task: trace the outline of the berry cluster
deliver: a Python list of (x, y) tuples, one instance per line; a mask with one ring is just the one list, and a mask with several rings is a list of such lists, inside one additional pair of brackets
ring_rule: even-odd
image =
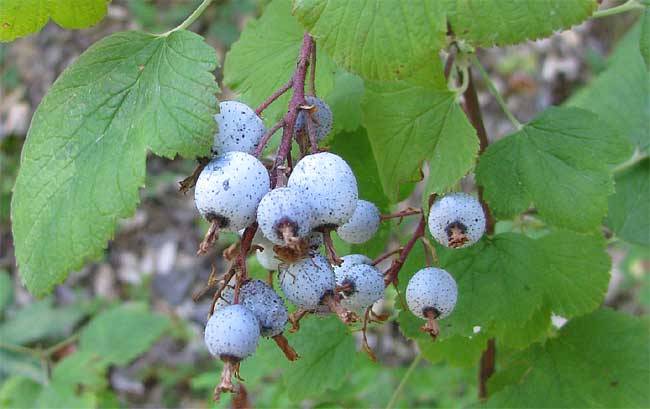
[[(222, 231), (239, 232), (241, 240), (225, 251), (223, 256), (231, 262), (221, 281), (211, 276), (210, 284), (217, 286), (205, 332), (205, 341), (210, 353), (224, 362), (222, 378), (214, 393), (217, 399), (221, 391), (235, 391), (231, 378), (238, 375), (239, 362), (255, 352), (260, 336), (272, 338), (291, 361), (299, 358), (283, 335), (286, 325), (291, 324), (291, 331), (298, 331), (300, 319), (308, 313), (335, 314), (347, 325), (363, 318), (364, 349), (373, 356), (364, 334), (369, 320), (381, 321), (383, 317), (373, 314), (372, 305), (383, 298), (385, 286), (396, 283), (398, 273), (410, 250), (406, 247), (373, 261), (365, 255), (353, 254), (338, 258), (330, 236), (333, 231), (344, 241), (355, 244), (364, 243), (374, 236), (383, 220), (413, 214), (420, 215), (421, 237), (425, 220), (421, 210), (413, 210), (383, 217), (374, 204), (359, 198), (356, 176), (344, 159), (332, 153), (319, 150), (318, 145), (332, 129), (332, 113), (327, 103), (312, 95), (304, 96), (304, 74), (307, 64), (302, 58), (293, 81), (294, 95), (287, 114), (277, 126), (267, 131), (259, 115), (262, 109), (254, 110), (241, 102), (227, 101), (220, 103), (220, 113), (214, 117), (219, 129), (212, 148), (213, 158), (203, 167), (195, 181), (195, 202), (200, 214), (211, 224), (198, 250), (199, 255), (206, 253)], [(428, 219), (429, 230), (434, 239), (443, 246), (451, 248), (466, 247), (478, 241), (484, 233), (486, 220), (481, 204), (473, 197), (464, 193), (453, 193), (438, 199), (431, 207)], [(456, 281), (447, 271), (427, 266), (413, 275), (407, 286), (405, 297), (411, 313), (426, 320), (423, 330), (435, 337), (440, 333), (436, 320), (445, 318), (453, 311), (457, 297)], [(253, 252), (266, 270), (276, 273), (283, 295), (298, 309), (290, 315), (283, 300), (273, 289), (273, 274), (269, 274), (269, 283), (248, 278), (245, 259)], [(282, 127), (283, 138), (274, 163), (266, 165), (259, 159), (269, 138)], [(375, 265), (394, 254), (399, 254), (385, 274)], [(296, 141), (300, 147), (300, 159), (292, 166), (291, 141)], [(296, 90), (296, 78), (303, 80)]]

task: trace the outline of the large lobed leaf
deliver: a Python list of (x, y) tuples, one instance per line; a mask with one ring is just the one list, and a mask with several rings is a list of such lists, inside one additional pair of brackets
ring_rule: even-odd
[(64, 28), (75, 29), (86, 28), (95, 24), (105, 16), (107, 11), (107, 6), (110, 0), (0, 0), (0, 41), (11, 41), (15, 39), (41, 30), (50, 18)]
[(597, 114), (599, 118), (625, 136), (635, 145), (642, 150), (650, 149), (650, 82), (650, 70), (645, 66), (639, 48), (641, 32), (641, 27), (637, 24), (617, 45), (615, 51), (609, 59), (607, 69), (594, 79), (583, 89), (578, 92), (569, 100), (568, 104), (585, 109)]
[(397, 201), (400, 184), (414, 180), (424, 161), (428, 161), (430, 170), (427, 193), (442, 192), (452, 186), (472, 168), (478, 151), (478, 141), (474, 129), (468, 121), (458, 103), (456, 94), (433, 84), (417, 81), (401, 81), (397, 82), (368, 82), (363, 104), (364, 122), (367, 129), (383, 187), (389, 199), (393, 202)]
[(444, 13), (440, 3), (436, 1), (415, 0), (295, 0), (293, 10), (295, 15), (339, 65), (368, 79), (390, 80), (404, 77), (436, 58), (436, 51), (444, 46), (446, 29)]
[(216, 66), (215, 52), (198, 35), (185, 31), (177, 31), (163, 38), (139, 32), (118, 33), (101, 40), (86, 51), (54, 84), (35, 113), (22, 154), (21, 166), (15, 187), (12, 205), (12, 221), (17, 259), (23, 281), (33, 294), (43, 294), (65, 278), (69, 271), (78, 268), (86, 261), (99, 255), (114, 231), (117, 219), (131, 215), (138, 201), (138, 188), (144, 184), (146, 150), (169, 157), (179, 154), (190, 157), (208, 153), (215, 127), (212, 117), (216, 111), (215, 93), (218, 89), (211, 72)]
[(472, 336), (476, 327), (480, 327), (482, 332), (487, 332), (500, 338), (506, 337), (508, 344), (515, 347), (523, 347), (538, 339), (550, 325), (549, 310), (566, 317), (576, 316), (590, 312), (599, 306), (603, 299), (608, 285), (610, 261), (604, 249), (604, 240), (596, 236), (583, 235), (567, 231), (556, 231), (536, 240), (520, 234), (506, 233), (487, 238), (466, 249), (439, 252), (441, 266), (452, 274), (457, 281), (459, 297), (454, 312), (440, 323), (443, 339), (455, 335)]
[(448, 19), (455, 36), (466, 40), (477, 46), (510, 45), (529, 40), (533, 40), (551, 35), (556, 31), (568, 28), (585, 20), (597, 9), (599, 3), (595, 0), (443, 0)]
[(491, 407), (522, 407), (567, 408), (587, 407), (602, 408), (640, 408), (650, 406), (650, 351), (650, 328), (647, 320), (604, 309), (570, 321), (559, 333), (557, 337), (548, 341), (543, 345), (535, 345), (515, 356), (507, 366), (499, 371), (490, 382), (489, 390), (496, 390), (487, 403)]
[(344, 382), (347, 373), (353, 369), (356, 359), (356, 353), (354, 339), (345, 326), (334, 315), (326, 318), (309, 317), (301, 325), (300, 331), (289, 338), (292, 345), (301, 356), (299, 360), (291, 364), (284, 376), (284, 380), (290, 399), (294, 401), (299, 401), (309, 397), (315, 397), (327, 390), (339, 388)]
[(476, 173), (478, 183), (484, 187), (485, 198), (494, 214), (501, 218), (508, 218), (524, 212), (533, 202), (543, 220), (555, 225), (581, 231), (588, 231), (600, 225), (607, 211), (607, 196), (613, 193), (613, 182), (608, 166), (626, 160), (630, 153), (630, 146), (622, 136), (600, 121), (597, 116), (587, 111), (575, 108), (550, 108), (520, 130), (491, 145), (481, 157)]

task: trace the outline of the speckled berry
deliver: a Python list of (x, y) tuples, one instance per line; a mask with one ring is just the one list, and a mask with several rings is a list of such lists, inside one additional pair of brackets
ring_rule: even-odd
[(307, 132), (305, 121), (306, 116), (312, 120), (311, 126), (313, 127), (317, 141), (321, 141), (328, 135), (332, 128), (333, 118), (332, 111), (326, 102), (314, 96), (306, 96), (305, 99), (308, 105), (313, 106), (308, 114), (305, 110), (301, 110), (297, 117), (295, 127), (297, 133), (302, 132)]
[(333, 270), (326, 258), (319, 254), (315, 254), (297, 262), (286, 266), (282, 264), (280, 274), (280, 285), (288, 300), (297, 306), (309, 310), (317, 308), (325, 295), (334, 291), (336, 284)]
[(205, 342), (210, 353), (216, 357), (241, 360), (253, 354), (256, 349), (260, 335), (260, 325), (254, 314), (248, 309), (240, 304), (223, 307), (217, 310), (209, 319), (205, 329)]
[(256, 250), (256, 256), (257, 260), (264, 269), (272, 271), (278, 271), (281, 261), (271, 246), (262, 246), (263, 250)]
[(381, 216), (379, 211), (373, 203), (363, 200), (358, 200), (355, 211), (349, 221), (338, 227), (337, 232), (340, 238), (348, 243), (357, 244), (363, 243), (371, 239), (378, 229), (381, 220)]
[(267, 170), (259, 160), (249, 154), (241, 152), (228, 152), (213, 159), (202, 171), (197, 181), (195, 189), (195, 203), (201, 215), (211, 223), (216, 222), (220, 230), (231, 231), (235, 232), (246, 227), (255, 221), (257, 207), (261, 199), (270, 190), (270, 182)]
[(261, 230), (265, 237), (275, 244), (280, 245), (288, 245), (292, 244), (292, 240), (305, 237), (309, 234), (312, 226), (312, 209), (310, 204), (301, 192), (288, 187), (282, 187), (270, 191), (261, 200), (257, 210), (257, 219)]
[(407, 286), (405, 296), (408, 306), (412, 313), (419, 317), (426, 319), (428, 314), (432, 312), (435, 318), (441, 319), (447, 317), (453, 310), (455, 306), (457, 298), (457, 287), (456, 282), (452, 276), (446, 271), (442, 269), (432, 267), (428, 267), (418, 271), (410, 280)]
[[(260, 325), (261, 336), (270, 337), (277, 335), (282, 332), (288, 320), (288, 312), (282, 300), (274, 290), (266, 283), (260, 280), (252, 280), (247, 282), (241, 287), (239, 298), (240, 303), (254, 314)], [(229, 286), (223, 291), (220, 299), (217, 304), (217, 308), (232, 304), (234, 296), (234, 279)]]
[(356, 179), (349, 165), (339, 156), (326, 152), (306, 156), (297, 163), (288, 180), (288, 186), (301, 191), (310, 203), (313, 209), (314, 221), (314, 227), (336, 227), (347, 222), (352, 216), (356, 207), (358, 198), (358, 191)]
[(359, 311), (364, 309), (383, 297), (385, 285), (382, 274), (373, 266), (366, 264), (353, 264), (348, 261), (339, 266), (334, 268), (337, 287), (342, 288), (341, 293), (343, 297), (340, 304), (345, 308), (354, 311)]
[(445, 196), (435, 201), (430, 210), (428, 221), (429, 229), (434, 239), (444, 246), (454, 248), (460, 248), (469, 246), (477, 242), (484, 235), (486, 221), (483, 209), (479, 201), (471, 195), (464, 193), (454, 193)]
[(214, 135), (213, 154), (221, 154), (232, 151), (238, 151), (253, 154), (266, 130), (262, 119), (246, 104), (236, 101), (224, 101), (219, 104), (220, 112), (213, 117), (218, 125), (218, 133)]
[(324, 242), (322, 233), (318, 232), (312, 232), (308, 235), (308, 239), (309, 247), (312, 250), (317, 250), (322, 246)]
[(359, 264), (363, 264), (372, 265), (373, 260), (366, 256), (362, 254), (351, 254), (342, 257), (342, 263), (340, 267), (347, 266), (351, 266)]

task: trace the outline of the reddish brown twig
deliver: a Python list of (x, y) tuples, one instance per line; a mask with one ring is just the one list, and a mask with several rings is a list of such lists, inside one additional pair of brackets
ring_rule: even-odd
[(316, 59), (317, 55), (316, 44), (315, 41), (312, 46), (311, 59), (310, 73), (309, 80), (309, 95), (313, 96), (316, 95), (315, 77), (316, 75)]
[(213, 296), (213, 297), (209, 313), (208, 318), (212, 316), (214, 312), (216, 305), (224, 290), (228, 285), (230, 281), (235, 274), (236, 270), (234, 266), (235, 261), (231, 261), (228, 265), (226, 272), (223, 278), (223, 283), (218, 289)]
[(265, 132), (260, 141), (254, 152), (254, 156), (258, 157), (262, 154), (264, 149), (273, 135), (284, 125), (284, 119), (278, 121), (274, 126)]
[[(487, 148), (489, 142), (483, 121), (476, 91), (471, 73), (471, 69), (468, 68), (468, 87), (464, 94), (465, 104), (465, 111), (469, 119), (476, 130), (480, 145), (479, 151), (479, 155), (483, 153)], [(487, 382), (494, 372), (495, 368), (495, 359), (496, 351), (494, 338), (488, 340), (488, 346), (481, 356), (479, 374), (479, 399), (483, 400), (487, 398), (488, 393), (487, 388)], [(478, 186), (478, 192), (480, 201), (486, 216), (486, 234), (494, 234), (494, 219), (487, 204), (483, 198), (483, 186)]]
[(293, 78), (292, 78), (280, 88), (273, 93), (263, 102), (259, 106), (255, 111), (258, 116), (269, 106), (280, 97), (290, 89), (293, 85)]
[(253, 239), (257, 230), (258, 224), (256, 222), (245, 229), (244, 233), (240, 242), (240, 251), (236, 260), (237, 266), (237, 271), (236, 282), (234, 291), (233, 304), (239, 304), (239, 294), (241, 287), (248, 279), (246, 259), (250, 251)]
[(372, 265), (375, 266), (394, 255), (397, 254), (401, 253), (403, 251), (403, 247), (400, 247), (396, 249), (382, 255), (373, 260)]
[(233, 409), (252, 409), (252, 405), (249, 399), (247, 390), (244, 385), (241, 383), (237, 385), (237, 390), (235, 394), (232, 399), (232, 405)]
[(370, 320), (370, 315), (372, 311), (372, 306), (369, 306), (366, 310), (364, 316), (363, 324), (362, 329), (362, 336), (363, 340), (362, 345), (362, 349), (367, 353), (371, 360), (376, 362), (377, 360), (375, 353), (369, 345), (367, 337), (367, 327)]
[(302, 318), (308, 314), (313, 312), (305, 309), (299, 308), (299, 309), (295, 311), (289, 315), (289, 323), (290, 321), (292, 327), (289, 332), (296, 332), (298, 331), (300, 327), (299, 323)]
[(418, 209), (409, 207), (409, 208), (399, 211), (395, 213), (385, 215), (381, 215), (381, 221), (384, 221), (396, 218), (402, 218), (408, 216), (420, 214), (422, 213), (422, 209)]
[(295, 350), (291, 346), (286, 338), (282, 333), (279, 334), (272, 337), (272, 338), (288, 360), (293, 361), (299, 359), (299, 356)]
[(318, 143), (316, 133), (316, 129), (314, 126), (314, 121), (312, 117), (312, 112), (313, 106), (303, 106), (302, 109), (304, 109), (305, 121), (306, 128), (312, 154), (318, 152)]
[(394, 260), (390, 267), (385, 274), (384, 280), (386, 286), (397, 283), (397, 278), (398, 274), (418, 239), (424, 235), (426, 223), (425, 217), (422, 215), (420, 219), (413, 235), (409, 240), (400, 253), (398, 258)]

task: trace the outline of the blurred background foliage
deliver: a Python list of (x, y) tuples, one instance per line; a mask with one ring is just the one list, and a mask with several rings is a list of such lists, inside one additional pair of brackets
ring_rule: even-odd
[[(196, 215), (191, 197), (177, 193), (177, 182), (192, 171), (194, 164), (191, 160), (149, 158), (147, 183), (141, 194), (141, 206), (133, 217), (124, 221), (102, 260), (75, 273), (49, 297), (35, 300), (21, 287), (13, 255), (9, 214), (11, 191), (18, 168), (21, 148), (34, 109), (59, 73), (92, 43), (111, 33), (132, 28), (161, 33), (181, 22), (200, 1), (161, 0), (141, 1), (112, 1), (107, 18), (94, 28), (78, 31), (65, 31), (50, 23), (41, 33), (0, 46), (0, 407), (213, 407), (212, 390), (218, 379), (220, 363), (211, 359), (203, 346), (202, 329), (210, 301), (193, 302), (190, 295), (202, 286), (211, 270), (210, 260), (216, 259), (216, 268), (223, 269), (223, 260), (216, 256), (235, 238), (224, 234), (212, 256), (198, 259), (193, 254), (205, 226)], [(289, 366), (270, 340), (263, 340), (256, 355), (243, 363), (241, 372), (255, 407), (383, 407), (394, 397), (394, 407), (466, 407), (476, 403), (477, 366), (455, 367), (442, 362), (412, 361), (418, 354), (417, 344), (402, 337), (396, 324), (371, 328), (370, 341), (379, 357), (379, 364), (358, 353), (336, 386), (318, 395), (293, 390)], [(481, 51), (480, 56), (520, 119), (527, 120), (547, 105), (558, 104), (606, 68), (607, 55), (632, 22), (628, 15), (589, 23), (536, 43)], [(609, 250), (613, 260), (612, 278), (606, 304), (637, 314), (650, 310), (650, 254), (648, 248), (612, 241)], [(262, 0), (217, 0), (192, 27), (216, 49), (220, 63), (248, 20), (259, 15), (265, 6)], [(510, 127), (484, 89), (479, 93), (489, 135), (503, 135)], [(511, 222), (500, 222), (496, 231), (524, 231), (534, 236), (541, 226), (524, 217)], [(332, 321), (311, 317), (304, 326), (305, 331), (326, 332)], [(252, 274), (262, 279), (267, 275), (252, 257)], [(289, 399), (289, 395), (305, 393), (304, 400), (298, 404)], [(380, 309), (394, 314), (394, 307), (387, 302)], [(229, 397), (216, 406), (229, 407)], [(406, 222), (395, 231), (412, 228)], [(226, 89), (220, 98), (233, 97)], [(220, 69), (215, 74), (220, 82)]]

